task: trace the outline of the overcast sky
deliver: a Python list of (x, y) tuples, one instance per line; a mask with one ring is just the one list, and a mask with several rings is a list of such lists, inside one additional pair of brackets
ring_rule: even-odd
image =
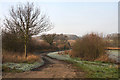
[[(57, 1), (53, 0), (48, 2), (48, 1), (45, 0), (45, 1), (38, 0), (37, 3), (35, 0), (33, 5), (40, 6), (41, 10), (50, 17), (51, 22), (54, 24), (54, 29), (53, 29), (50, 31), (45, 33), (60, 33), (71, 34), (75, 34), (79, 36), (81, 36), (87, 33), (94, 32), (102, 33), (105, 34), (114, 33), (118, 32), (118, 2), (114, 1), (108, 1), (108, 0), (105, 2), (101, 2), (97, 0), (97, 2), (93, 1), (90, 2), (86, 1), (85, 2), (79, 1)], [(26, 3), (26, 1), (24, 0), (20, 0), (23, 2), (19, 2), (19, 0), (15, 1), (1, 1), (0, 4), (0, 17), (1, 19), (5, 18), (2, 16), (7, 16), (8, 13), (11, 5), (15, 5), (14, 6), (20, 3)]]

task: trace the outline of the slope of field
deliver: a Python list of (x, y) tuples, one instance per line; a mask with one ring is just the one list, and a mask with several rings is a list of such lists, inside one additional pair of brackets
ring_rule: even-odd
[(86, 72), (89, 74), (86, 74), (86, 77), (91, 78), (118, 78), (118, 65), (110, 63), (103, 63), (99, 61), (83, 61), (79, 59), (81, 58), (72, 58), (68, 56), (70, 55), (63, 55), (65, 54), (60, 55), (56, 53), (49, 53), (48, 56), (49, 56), (56, 59), (61, 60), (65, 60), (66, 62), (66, 60), (73, 63), (73, 64), (81, 69), (81, 68)]

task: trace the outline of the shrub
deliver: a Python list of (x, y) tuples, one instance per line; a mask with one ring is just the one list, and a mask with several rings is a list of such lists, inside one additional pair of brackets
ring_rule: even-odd
[(9, 51), (13, 51), (16, 52), (16, 51), (20, 52), (24, 51), (24, 47), (23, 44), (24, 42), (19, 38), (18, 37), (16, 34), (14, 34), (7, 32), (3, 32), (2, 35), (2, 49)]
[[(2, 49), (7, 51), (14, 52), (24, 52), (24, 44), (23, 46), (24, 42), (24, 41), (21, 36), (18, 35), (10, 32), (3, 31), (2, 34)], [(32, 46), (33, 48), (34, 43), (31, 39), (30, 37), (27, 45), (27, 51), (30, 52), (32, 51)]]
[(88, 34), (84, 36), (80, 39), (76, 40), (76, 41), (73, 46), (72, 50), (73, 51), (69, 54), (74, 57), (79, 57), (85, 60), (94, 60), (100, 56), (101, 55), (105, 53), (105, 52), (104, 48), (105, 44), (102, 38), (102, 36), (101, 38), (98, 34), (92, 33), (90, 34)]
[[(21, 53), (20, 54), (24, 52), (24, 45), (23, 47), (24, 42), (21, 37), (20, 37), (16, 34), (15, 34), (8, 32), (4, 31), (2, 34), (2, 48), (3, 50), (17, 53)], [(48, 49), (50, 49), (50, 45), (46, 42), (41, 41), (43, 42), (38, 42), (37, 40), (30, 38), (27, 44), (27, 52), (30, 53), (28, 52), (33, 52), (37, 50)]]

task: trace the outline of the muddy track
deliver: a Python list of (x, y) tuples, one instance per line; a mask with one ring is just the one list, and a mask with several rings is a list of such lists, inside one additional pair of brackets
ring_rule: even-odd
[(59, 60), (55, 59), (50, 57), (45, 54), (40, 55), (42, 56), (42, 58), (44, 61), (45, 62), (43, 66), (33, 69), (32, 71), (41, 71), (41, 70), (49, 67), (53, 64), (64, 64), (69, 66), (69, 68), (75, 69), (72, 71), (74, 71), (76, 76), (73, 78), (84, 78), (85, 74), (84, 76), (85, 72), (84, 71), (72, 64), (72, 63)]
[(40, 54), (40, 55), (43, 59), (45, 63), (44, 65), (32, 70), (27, 72), (17, 73), (5, 73), (7, 74), (2, 77), (6, 78), (84, 78), (85, 74), (83, 71), (74, 66), (73, 65), (73, 64), (67, 62), (54, 59), (47, 56), (45, 55), (47, 54)]
[(50, 67), (48, 66), (50, 65), (58, 63), (61, 63), (65, 61), (60, 61), (56, 59), (48, 57), (48, 56), (45, 55), (47, 54), (43, 54), (41, 55), (44, 62), (44, 65), (37, 68), (30, 70), (33, 71), (40, 71), (44, 68)]

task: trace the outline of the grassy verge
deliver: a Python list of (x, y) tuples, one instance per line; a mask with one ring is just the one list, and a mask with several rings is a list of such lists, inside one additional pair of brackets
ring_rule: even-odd
[(4, 63), (2, 67), (2, 71), (5, 72), (17, 72), (28, 71), (43, 65), (44, 64), (43, 60), (42, 62), (35, 62), (31, 64), (27, 63)]
[(54, 58), (61, 60), (65, 60), (66, 62), (66, 60), (73, 63), (73, 64), (81, 69), (82, 69), (87, 73), (89, 74), (86, 74), (86, 77), (89, 78), (118, 78), (118, 66), (116, 64), (110, 63), (103, 63), (99, 61), (83, 61), (79, 59), (81, 58), (72, 58), (68, 56), (70, 55), (60, 55), (56, 53), (49, 53), (48, 56)]
[(24, 54), (20, 53), (16, 53), (4, 51), (3, 54), (3, 59), (2, 63), (3, 63), (2, 67), (2, 71), (5, 72), (19, 72), (28, 71), (32, 69), (36, 68), (44, 64), (44, 62), (40, 57), (39, 55), (31, 54), (29, 52), (27, 58), (24, 57)]
[(15, 69), (12, 69), (7, 66), (2, 66), (2, 72), (15, 72), (20, 73), (18, 72), (23, 72), (23, 70), (19, 70), (14, 68)]
[(24, 53), (20, 53), (16, 52), (18, 53), (12, 52), (3, 51), (2, 54), (3, 55), (2, 58), (2, 62), (4, 63), (8, 62), (17, 63), (33, 63), (37, 61), (40, 61), (40, 56), (30, 53), (29, 52), (27, 58), (25, 58)]
[(68, 61), (73, 62), (74, 62), (74, 65), (81, 68), (86, 72), (89, 74), (86, 74), (86, 77), (89, 78), (118, 78), (118, 67), (117, 69), (116, 65), (108, 63), (95, 62), (87, 61), (79, 61), (78, 59), (78, 62), (74, 61), (74, 58), (72, 61), (72, 59)]

